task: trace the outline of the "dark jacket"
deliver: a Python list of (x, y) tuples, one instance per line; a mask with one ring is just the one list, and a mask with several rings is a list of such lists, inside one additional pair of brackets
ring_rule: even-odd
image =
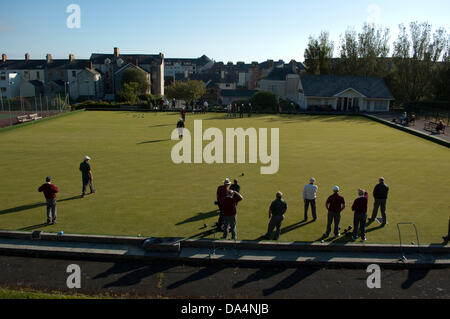
[(380, 183), (376, 185), (373, 192), (373, 195), (375, 199), (387, 199), (388, 197), (389, 187), (383, 183)]
[(178, 128), (184, 128), (185, 127), (184, 122), (185, 121), (180, 120), (179, 122), (178, 120), (177, 127)]

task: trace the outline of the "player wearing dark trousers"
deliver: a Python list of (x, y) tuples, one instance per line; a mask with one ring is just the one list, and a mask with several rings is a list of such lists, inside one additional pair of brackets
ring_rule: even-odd
[(92, 194), (96, 192), (94, 188), (93, 187), (92, 180), (93, 182), (93, 177), (91, 169), (89, 162), (91, 158), (87, 156), (85, 156), (84, 160), (80, 165), (79, 169), (82, 173), (82, 196), (83, 198), (86, 194), (86, 189), (88, 184), (89, 185), (91, 193)]
[(276, 200), (272, 202), (269, 211), (269, 216), (270, 222), (269, 220), (268, 230), (265, 236), (262, 237), (265, 239), (269, 239), (273, 233), (273, 231), (276, 227), (276, 232), (274, 240), (278, 240), (281, 234), (281, 226), (284, 219), (284, 215), (287, 210), (287, 204), (282, 198), (283, 194), (279, 191), (276, 195)]
[(216, 196), (219, 209), (219, 218), (217, 224), (217, 230), (222, 232), (223, 228), (223, 202), (227, 194), (231, 184), (230, 179), (226, 178), (223, 185), (222, 185), (218, 187)]
[(331, 226), (334, 221), (334, 231), (335, 237), (340, 236), (339, 230), (339, 226), (341, 218), (341, 213), (345, 207), (345, 201), (342, 196), (338, 194), (339, 190), (339, 186), (335, 186), (333, 190), (335, 192), (327, 199), (326, 206), (328, 211), (328, 215), (327, 226), (326, 231), (323, 237), (328, 238), (331, 232)]
[(368, 200), (369, 194), (363, 190), (359, 189), (358, 192), (359, 197), (355, 200), (352, 206), (352, 210), (354, 211), (354, 229), (352, 237), (353, 240), (356, 240), (358, 236), (358, 229), (361, 233), (361, 238), (364, 242), (366, 239), (366, 233), (365, 229), (366, 225), (367, 215)]
[(223, 235), (222, 239), (227, 239), (229, 228), (232, 236), (232, 241), (237, 239), (236, 223), (237, 207), (237, 203), (244, 198), (238, 193), (231, 190), (228, 190), (226, 197), (222, 200), (223, 218), (224, 223), (223, 230)]
[(310, 183), (305, 186), (303, 191), (304, 205), (304, 220), (307, 221), (308, 219), (308, 210), (309, 206), (311, 206), (313, 221), (317, 220), (316, 205), (316, 198), (317, 194), (318, 186), (314, 184), (316, 180), (314, 179), (316, 178), (310, 178)]
[(374, 222), (377, 217), (378, 213), (378, 209), (381, 208), (381, 212), (382, 218), (383, 219), (382, 224), (383, 226), (387, 224), (386, 208), (386, 204), (388, 196), (389, 191), (389, 187), (384, 183), (385, 181), (383, 177), (382, 176), (379, 180), (379, 184), (376, 185), (373, 192), (374, 200), (374, 206), (372, 214), (372, 216), (369, 220), (369, 222)]
[(52, 178), (51, 177), (47, 177), (46, 179), (46, 183), (40, 186), (38, 190), (39, 192), (43, 192), (46, 199), (47, 205), (47, 224), (52, 225), (52, 224), (56, 224), (57, 215), (56, 202), (56, 193), (58, 193), (58, 188), (54, 185), (51, 182)]

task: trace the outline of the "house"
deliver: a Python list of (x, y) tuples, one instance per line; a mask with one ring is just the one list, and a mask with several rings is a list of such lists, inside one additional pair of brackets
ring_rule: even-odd
[(35, 81), (25, 85), (23, 89), (24, 94), (28, 96), (34, 92), (42, 92), (46, 77), (46, 60), (30, 60), (30, 55), (25, 53), (25, 59), (20, 60), (18, 59), (8, 59), (6, 54), (2, 54), (2, 58), (0, 62), (0, 89), (2, 97), (11, 98), (21, 96), (21, 90), (22, 84), (26, 82)]
[(305, 74), (301, 76), (302, 103), (300, 104), (303, 109), (310, 109), (316, 107), (328, 108), (337, 111), (354, 111), (377, 112), (389, 112), (390, 105), (394, 98), (388, 87), (382, 78), (372, 77), (345, 76), (325, 75), (313, 75)]
[(164, 96), (164, 84), (165, 62), (164, 55), (160, 53), (156, 55), (144, 54), (121, 54), (119, 48), (116, 47), (113, 54), (96, 53), (92, 54), (90, 60), (93, 64), (94, 69), (103, 75), (103, 84), (105, 96), (106, 99), (115, 99), (115, 94), (119, 92), (121, 88), (116, 86), (117, 82), (116, 79), (117, 71), (127, 64), (131, 64), (144, 70), (150, 75), (151, 93), (156, 96)]
[(186, 71), (189, 74), (200, 73), (204, 72), (210, 69), (214, 65), (214, 61), (209, 58), (205, 55), (195, 59), (183, 58), (166, 58), (165, 63), (164, 76), (172, 77), (178, 74), (185, 74)]
[(297, 72), (296, 64), (283, 64), (273, 68), (271, 72), (264, 78), (259, 81), (258, 85), (260, 90), (273, 92), (278, 99), (282, 99), (290, 101), (300, 105), (300, 95), (301, 89), (300, 76)]
[[(9, 98), (20, 96), (24, 97), (51, 96), (70, 94), (71, 99), (76, 99), (80, 96), (86, 96), (94, 99), (103, 97), (103, 93), (101, 83), (101, 74), (92, 69), (92, 65), (88, 59), (75, 59), (74, 55), (70, 54), (68, 59), (53, 59), (51, 54), (47, 54), (45, 59), (31, 60), (29, 54), (25, 54), (25, 59), (21, 60), (8, 60), (6, 54), (3, 54), (0, 64), (0, 85), (3, 96)], [(82, 92), (78, 92), (76, 88), (89, 87), (90, 89), (87, 95)]]

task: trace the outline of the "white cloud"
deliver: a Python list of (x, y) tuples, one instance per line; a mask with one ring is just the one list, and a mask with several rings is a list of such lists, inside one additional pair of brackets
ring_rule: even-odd
[(373, 4), (369, 4), (366, 10), (367, 14), (367, 22), (373, 24), (380, 24), (381, 16), (381, 9), (379, 5), (375, 4), (371, 3)]

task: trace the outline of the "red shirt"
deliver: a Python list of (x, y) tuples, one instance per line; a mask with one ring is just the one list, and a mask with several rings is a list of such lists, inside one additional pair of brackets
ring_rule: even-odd
[(235, 216), (237, 213), (236, 206), (238, 202), (242, 200), (241, 197), (235, 195), (232, 197), (225, 197), (222, 201), (221, 203), (222, 207), (222, 215), (225, 216)]
[(223, 185), (221, 186), (219, 186), (217, 190), (217, 200), (220, 204), (226, 196), (228, 191), (227, 186)]
[(355, 200), (352, 206), (352, 210), (359, 214), (365, 214), (367, 213), (368, 203), (368, 193), (366, 192), (364, 196), (365, 197), (360, 197)]
[(55, 185), (48, 183), (46, 183), (39, 187), (38, 191), (40, 192), (44, 192), (44, 194), (46, 199), (51, 199), (56, 198), (56, 193), (58, 193), (58, 189)]
[(328, 198), (326, 203), (329, 204), (328, 208), (330, 212), (334, 212), (339, 213), (342, 211), (341, 204), (345, 205), (345, 201), (343, 197), (337, 193), (335, 193)]

